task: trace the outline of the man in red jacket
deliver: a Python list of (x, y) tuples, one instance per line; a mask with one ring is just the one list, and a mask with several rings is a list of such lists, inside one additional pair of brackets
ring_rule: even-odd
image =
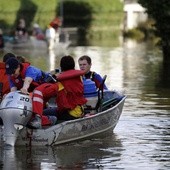
[(4, 62), (0, 62), (0, 76), (1, 74), (0, 79), (0, 99), (2, 99), (3, 95), (8, 93), (9, 91), (10, 93), (9, 81), (8, 80), (8, 76), (6, 75), (5, 64)]
[(8, 53), (4, 55), (3, 60), (4, 61), (0, 62), (0, 100), (2, 99), (3, 95), (4, 95), (10, 92), (10, 87), (9, 83), (8, 76), (6, 73), (5, 62), (10, 58), (15, 58), (15, 55), (11, 53)]
[[(33, 113), (35, 113), (35, 117), (29, 124), (31, 127), (36, 128), (41, 128), (42, 125), (53, 125), (55, 124), (57, 119), (64, 120), (71, 120), (79, 118), (81, 118), (84, 114), (83, 106), (87, 101), (83, 95), (83, 88), (82, 75), (84, 75), (84, 71), (79, 70), (75, 70), (75, 64), (74, 59), (70, 56), (63, 56), (60, 62), (61, 72), (56, 78), (57, 78), (57, 82), (55, 83), (45, 83), (37, 87), (33, 92)], [(53, 97), (57, 98), (56, 99), (56, 103), (57, 107), (51, 108), (47, 108), (43, 114), (43, 110), (45, 106), (47, 101)]]

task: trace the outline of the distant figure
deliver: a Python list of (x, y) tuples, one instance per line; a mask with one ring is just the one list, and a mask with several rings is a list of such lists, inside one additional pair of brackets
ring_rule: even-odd
[(1, 28), (0, 31), (0, 49), (3, 49), (4, 47), (4, 43), (3, 32)]
[(50, 25), (56, 30), (62, 25), (61, 22), (61, 20), (57, 17), (51, 21)]
[(55, 41), (57, 44), (60, 40), (60, 33), (61, 29), (60, 28), (62, 24), (61, 20), (57, 17), (51, 21), (50, 24), (55, 30)]
[(48, 45), (48, 49), (50, 50), (54, 48), (55, 40), (56, 33), (54, 28), (50, 25), (48, 25), (48, 28), (46, 30), (45, 35)]
[(26, 27), (25, 20), (24, 19), (20, 19), (15, 31), (15, 40), (19, 42), (24, 42), (28, 40), (28, 33)]
[(38, 39), (39, 40), (44, 40), (45, 37), (43, 32), (39, 25), (36, 23), (33, 25), (33, 30), (32, 35)]

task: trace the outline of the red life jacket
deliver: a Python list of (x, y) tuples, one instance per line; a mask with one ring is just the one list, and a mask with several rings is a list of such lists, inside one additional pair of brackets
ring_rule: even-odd
[(6, 95), (9, 91), (10, 93), (10, 88), (9, 84), (8, 75), (6, 74), (5, 63), (1, 62), (0, 63), (0, 83), (2, 83), (2, 97), (5, 93)]
[(59, 90), (56, 101), (59, 109), (60, 111), (63, 110), (67, 109), (70, 110), (74, 109), (77, 105), (84, 105), (87, 101), (83, 95), (83, 91), (84, 87), (83, 86), (82, 77), (81, 77), (84, 73), (83, 71), (79, 70), (67, 70), (69, 71), (62, 72), (58, 78), (58, 79), (64, 87), (62, 90)]
[[(14, 76), (10, 76), (10, 78), (17, 88), (19, 91), (23, 86), (23, 85), (26, 73), (27, 68), (30, 66), (30, 63), (26, 62), (21, 64), (22, 66), (22, 71), (21, 69), (20, 74), (16, 79)], [(33, 81), (32, 81), (28, 90), (30, 92), (32, 92), (36, 86), (37, 87), (39, 84), (40, 86), (40, 83)]]
[(30, 63), (26, 62), (21, 64), (23, 67), (20, 73), (22, 79), (25, 79), (25, 76), (27, 68), (30, 66)]

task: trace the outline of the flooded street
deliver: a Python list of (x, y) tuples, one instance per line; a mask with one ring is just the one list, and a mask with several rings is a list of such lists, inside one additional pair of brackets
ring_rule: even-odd
[[(106, 170), (110, 169), (123, 170), (169, 170), (170, 168), (170, 82), (166, 81), (166, 74), (163, 74), (162, 61), (162, 55), (160, 51), (145, 43), (137, 44), (131, 42), (123, 44), (121, 47), (75, 47), (70, 47), (65, 53), (73, 56), (76, 62), (76, 68), (78, 69), (77, 61), (80, 56), (85, 55), (89, 55), (92, 59), (92, 69), (104, 76), (106, 74), (107, 76), (106, 83), (109, 89), (114, 89), (123, 91), (127, 96), (122, 114), (113, 134), (108, 135), (104, 138), (95, 139), (78, 142), (65, 145), (49, 147), (28, 147), (4, 148), (0, 145), (0, 169), (6, 170), (11, 169), (15, 170), (24, 169), (50, 170), (55, 169), (59, 170), (74, 169), (80, 170), (83, 169), (95, 169)], [(39, 67), (45, 71), (52, 70), (59, 67), (59, 63), (61, 56), (57, 56), (53, 51), (48, 52), (35, 50), (20, 50), (12, 52), (18, 55), (24, 55), (32, 65)]]

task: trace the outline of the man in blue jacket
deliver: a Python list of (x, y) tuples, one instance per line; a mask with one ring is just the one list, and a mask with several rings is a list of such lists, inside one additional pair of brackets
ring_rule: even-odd
[[(78, 60), (78, 63), (81, 71), (82, 70), (86, 72), (86, 73), (84, 77), (86, 78), (84, 79), (90, 79), (95, 82), (96, 87), (99, 88), (99, 87), (103, 80), (101, 76), (95, 72), (90, 70), (92, 65), (92, 62), (90, 57), (86, 55), (81, 56)], [(104, 84), (103, 88), (106, 90), (108, 90), (107, 86)]]

